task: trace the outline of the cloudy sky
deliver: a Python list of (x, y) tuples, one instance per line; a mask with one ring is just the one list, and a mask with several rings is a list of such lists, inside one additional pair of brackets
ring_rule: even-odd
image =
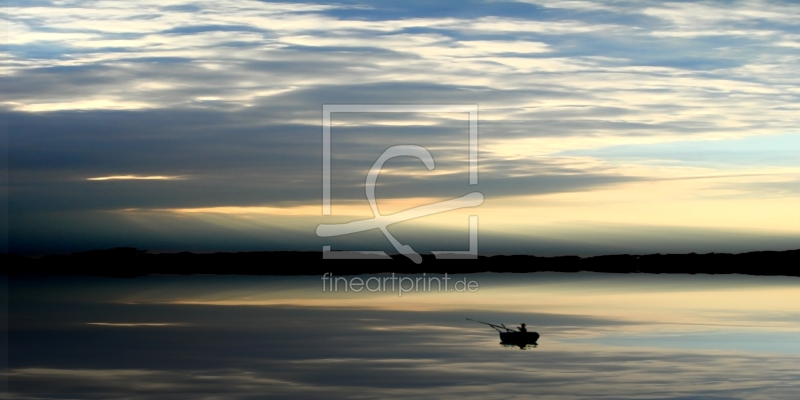
[[(795, 248), (800, 240), (800, 77), (800, 5), (787, 1), (494, 1), (312, 2), (149, 0), (126, 1), (10, 0), (2, 14), (8, 25), (8, 45), (3, 54), (2, 107), (8, 118), (8, 246), (13, 253), (40, 254), (128, 246), (157, 251), (320, 250), (324, 244), (337, 249), (393, 249), (378, 230), (337, 238), (317, 238), (316, 225), (372, 217), (364, 192), (365, 174), (385, 148), (403, 143), (427, 147), (437, 164), (431, 172), (413, 158), (389, 160), (377, 185), (378, 203), (383, 214), (479, 191), (486, 197), (481, 206), (394, 225), (397, 238), (419, 250), (464, 250), (469, 215), (479, 215), (481, 253), (579, 254), (775, 250)], [(332, 216), (322, 217), (322, 106), (326, 104), (465, 104), (479, 107), (479, 185), (470, 186), (467, 171), (468, 117), (455, 113), (337, 113), (332, 122)]]

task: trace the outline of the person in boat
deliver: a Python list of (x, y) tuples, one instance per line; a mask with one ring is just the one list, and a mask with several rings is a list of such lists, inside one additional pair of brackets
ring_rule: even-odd
[(518, 328), (519, 332), (524, 333), (526, 333), (527, 332), (526, 325), (525, 323), (521, 323), (521, 326), (518, 326)]

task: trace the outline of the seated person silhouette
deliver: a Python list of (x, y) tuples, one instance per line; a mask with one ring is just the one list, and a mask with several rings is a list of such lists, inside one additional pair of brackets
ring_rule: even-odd
[(522, 323), (521, 326), (518, 327), (519, 332), (524, 333), (526, 333), (527, 332), (526, 325), (525, 323)]

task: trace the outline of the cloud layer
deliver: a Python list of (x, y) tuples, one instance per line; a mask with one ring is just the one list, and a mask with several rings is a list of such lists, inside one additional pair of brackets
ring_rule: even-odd
[[(666, 2), (646, 4), (625, 1), (469, 2), (457, 8), (414, 1), (391, 5), (371, 1), (328, 4), (251, 1), (178, 1), (63, 1), (11, 2), (2, 14), (9, 25), (9, 45), (3, 54), (2, 103), (9, 116), (11, 249), (37, 253), (58, 249), (41, 241), (51, 233), (35, 227), (49, 221), (61, 231), (83, 211), (99, 222), (98, 212), (226, 207), (292, 207), (319, 204), (321, 179), (321, 105), (326, 104), (479, 104), (480, 111), (481, 190), (489, 200), (584, 191), (589, 204), (595, 191), (638, 182), (717, 176), (705, 185), (679, 189), (703, 199), (715, 198), (723, 186), (737, 197), (778, 187), (782, 197), (796, 199), (800, 167), (791, 158), (770, 162), (776, 148), (747, 149), (718, 165), (682, 156), (696, 144), (796, 135), (799, 114), (797, 5), (790, 2)], [(436, 174), (426, 174), (419, 164), (396, 160), (378, 193), (384, 199), (458, 197), (471, 188), (464, 184), (465, 119), (441, 114), (397, 115), (334, 115), (333, 144), (334, 198), (344, 202), (364, 199), (362, 180), (377, 155), (390, 145), (413, 143), (429, 147), (437, 162)], [(622, 160), (598, 150), (624, 145), (639, 158)], [(782, 230), (776, 226), (744, 224), (740, 229)], [(627, 198), (648, 189), (632, 186)], [(764, 202), (749, 213), (776, 207)], [(723, 228), (708, 220), (704, 228)], [(665, 145), (656, 157), (650, 149)], [(496, 224), (498, 231), (513, 220)]]

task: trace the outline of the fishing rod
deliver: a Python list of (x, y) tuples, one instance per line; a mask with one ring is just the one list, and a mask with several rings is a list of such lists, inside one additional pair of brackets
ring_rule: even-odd
[(515, 332), (513, 329), (507, 328), (504, 324), (498, 325), (484, 322), (475, 320), (474, 319), (466, 318), (468, 320), (491, 326), (499, 332), (503, 332), (499, 330), (501, 328), (506, 330), (506, 332)]

